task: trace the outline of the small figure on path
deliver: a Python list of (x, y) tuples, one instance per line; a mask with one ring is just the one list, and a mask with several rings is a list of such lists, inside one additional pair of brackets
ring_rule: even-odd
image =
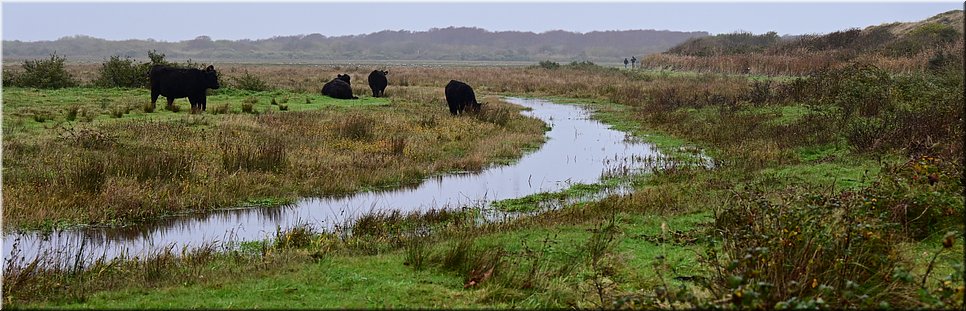
[(628, 60), (626, 57), (623, 61), (625, 68), (626, 70), (629, 61)]
[(633, 69), (637, 60), (636, 57), (632, 56), (631, 61), (630, 59), (631, 63), (631, 68)]

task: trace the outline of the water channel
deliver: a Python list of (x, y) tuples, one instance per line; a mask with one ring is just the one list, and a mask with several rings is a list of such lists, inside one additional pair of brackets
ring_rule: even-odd
[(404, 213), (434, 209), (457, 209), (468, 206), (483, 207), (494, 201), (565, 189), (576, 183), (593, 184), (609, 173), (651, 169), (649, 160), (660, 156), (652, 146), (591, 118), (591, 113), (586, 107), (558, 104), (539, 99), (507, 98), (508, 102), (529, 108), (524, 114), (541, 120), (550, 126), (545, 143), (536, 151), (525, 155), (518, 161), (509, 165), (495, 165), (476, 173), (449, 174), (428, 178), (416, 187), (382, 191), (363, 192), (341, 197), (304, 198), (290, 205), (271, 208), (244, 208), (164, 218), (155, 222), (124, 228), (85, 228), (42, 233), (31, 231), (5, 233), (3, 242), (4, 262), (15, 256), (28, 262), (40, 254), (56, 257), (72, 257), (79, 253), (89, 258), (127, 256), (143, 256), (169, 247), (178, 250), (216, 242), (262, 240), (274, 236), (278, 228), (286, 229), (302, 223), (323, 230), (350, 223), (356, 217), (368, 212), (398, 210)]

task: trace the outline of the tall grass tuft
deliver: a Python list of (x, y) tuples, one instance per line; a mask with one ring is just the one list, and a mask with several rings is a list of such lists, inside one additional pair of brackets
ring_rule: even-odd
[(495, 106), (485, 105), (488, 107), (483, 107), (480, 112), (473, 115), (476, 119), (485, 122), (496, 124), (502, 126), (506, 126), (509, 121), (512, 120), (516, 113), (506, 106), (502, 105)]
[(66, 111), (65, 118), (66, 121), (75, 121), (77, 117), (80, 107), (75, 105), (71, 105), (73, 106), (68, 107)]
[(336, 122), (335, 129), (339, 136), (347, 139), (356, 140), (369, 140), (373, 135), (372, 131), (375, 124), (375, 121), (369, 117), (362, 114), (353, 113)]
[(228, 172), (235, 172), (241, 170), (271, 172), (281, 172), (288, 166), (287, 153), (287, 146), (280, 140), (278, 136), (266, 135), (244, 134), (239, 138), (240, 133), (233, 131), (224, 131), (219, 134), (219, 148), (221, 152), (222, 168)]

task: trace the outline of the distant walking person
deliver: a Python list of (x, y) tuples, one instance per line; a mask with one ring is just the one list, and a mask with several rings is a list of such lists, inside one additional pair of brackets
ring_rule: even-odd
[(632, 56), (631, 61), (630, 59), (631, 64), (631, 68), (633, 69), (635, 64), (637, 60), (636, 57)]
[(629, 61), (628, 60), (626, 57), (623, 61), (625, 68), (626, 70)]

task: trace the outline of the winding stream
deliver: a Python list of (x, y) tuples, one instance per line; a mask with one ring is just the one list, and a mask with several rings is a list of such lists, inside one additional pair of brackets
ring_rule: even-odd
[(302, 222), (317, 228), (329, 229), (351, 222), (354, 218), (371, 211), (394, 210), (405, 212), (435, 209), (456, 209), (466, 206), (485, 206), (494, 201), (565, 189), (576, 183), (597, 183), (603, 175), (613, 171), (649, 169), (644, 159), (653, 159), (659, 155), (652, 145), (630, 138), (624, 133), (590, 118), (590, 110), (576, 105), (564, 105), (538, 99), (507, 98), (508, 102), (530, 108), (524, 114), (540, 119), (552, 128), (546, 133), (547, 142), (537, 151), (524, 156), (512, 165), (492, 166), (478, 173), (445, 175), (429, 178), (416, 187), (387, 191), (363, 192), (343, 197), (306, 198), (283, 207), (224, 210), (200, 214), (165, 218), (156, 222), (127, 228), (91, 228), (57, 231), (46, 234), (29, 231), (4, 234), (3, 242), (4, 262), (15, 256), (29, 260), (45, 253), (69, 257), (80, 252), (87, 257), (143, 256), (171, 246), (175, 250), (226, 241), (260, 240), (273, 236), (278, 228), (290, 228)]

